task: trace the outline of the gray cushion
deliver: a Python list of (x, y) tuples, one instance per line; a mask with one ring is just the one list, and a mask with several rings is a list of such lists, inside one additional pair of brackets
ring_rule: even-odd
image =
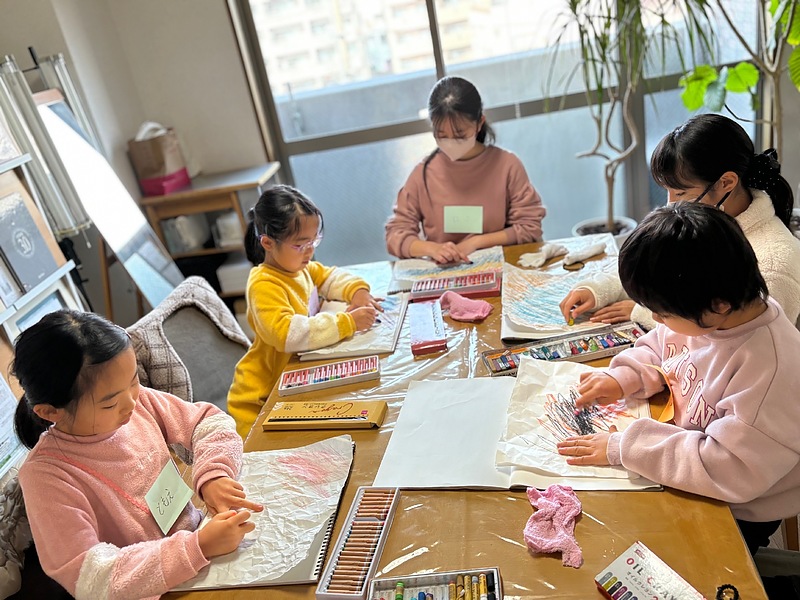
[(193, 307), (187, 306), (176, 311), (164, 321), (163, 328), (165, 335), (187, 369), (192, 383), (193, 401), (202, 401), (214, 404), (223, 410), (227, 411), (227, 394), (233, 378), (234, 369), (239, 360), (245, 355), (246, 348), (225, 336), (204, 313)]

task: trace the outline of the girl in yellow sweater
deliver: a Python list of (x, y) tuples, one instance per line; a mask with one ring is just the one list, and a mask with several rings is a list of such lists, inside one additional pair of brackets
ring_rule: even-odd
[[(312, 260), (314, 250), (322, 240), (323, 222), (321, 213), (311, 200), (293, 187), (277, 185), (264, 192), (253, 209), (244, 242), (248, 258), (255, 265), (250, 272), (246, 289), (248, 323), (255, 333), (254, 343), (237, 365), (228, 397), (228, 411), (236, 421), (238, 434), (245, 438), (292, 353), (325, 347), (373, 326), (380, 304), (372, 297), (367, 283), (334, 267), (326, 267)], [(348, 311), (335, 314), (317, 313), (321, 297), (332, 300), (343, 300), (349, 303)]]

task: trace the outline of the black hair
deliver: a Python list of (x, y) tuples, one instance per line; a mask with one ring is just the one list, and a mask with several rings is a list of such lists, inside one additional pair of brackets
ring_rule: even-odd
[(265, 252), (260, 242), (260, 236), (264, 235), (276, 241), (282, 241), (297, 233), (301, 226), (301, 216), (317, 216), (320, 221), (320, 231), (324, 225), (321, 212), (315, 204), (299, 190), (287, 185), (275, 185), (264, 192), (255, 205), (248, 213), (249, 221), (244, 240), (245, 251), (248, 259), (253, 265), (260, 265), (265, 259)]
[[(448, 76), (439, 80), (431, 90), (428, 101), (428, 115), (434, 130), (445, 121), (454, 122), (464, 119), (478, 123), (483, 115), (483, 105), (481, 97), (476, 87), (469, 81), (463, 78), (454, 76)], [(476, 141), (480, 143), (489, 145), (495, 143), (495, 132), (486, 119), (477, 134)], [(423, 179), (427, 190), (426, 171), (429, 163), (439, 151), (438, 147), (426, 157), (423, 167)]]
[(659, 143), (651, 156), (650, 167), (653, 178), (660, 186), (683, 190), (698, 182), (712, 185), (726, 172), (731, 171), (737, 174), (745, 187), (764, 190), (770, 197), (777, 215), (788, 228), (793, 204), (793, 193), (790, 185), (780, 174), (780, 164), (774, 148), (755, 156), (753, 142), (742, 127), (732, 119), (719, 114), (702, 114), (691, 118), (668, 134)]
[(25, 446), (32, 449), (41, 435), (52, 424), (37, 416), (32, 409), (37, 405), (44, 404), (66, 409), (68, 413), (74, 414), (78, 401), (92, 383), (95, 370), (87, 367), (104, 364), (132, 346), (127, 331), (96, 314), (70, 310), (60, 310), (46, 315), (37, 323), (19, 335), (15, 342), (14, 359), (10, 370), (19, 382), (24, 393), (17, 406), (14, 422), (16, 434)]
[(738, 310), (767, 295), (767, 286), (759, 270), (755, 253), (735, 219), (718, 209), (701, 203), (679, 202), (661, 207), (650, 213), (627, 239), (620, 250), (619, 273), (623, 287), (631, 299), (658, 314), (683, 317), (704, 328), (703, 315), (708, 311), (714, 311), (715, 300), (729, 303), (732, 311)]

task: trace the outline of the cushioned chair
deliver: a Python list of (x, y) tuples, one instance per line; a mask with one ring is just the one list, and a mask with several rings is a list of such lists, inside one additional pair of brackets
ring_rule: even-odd
[(223, 410), (227, 410), (227, 393), (232, 381), (235, 366), (249, 347), (250, 343), (233, 315), (211, 286), (202, 277), (189, 277), (175, 288), (155, 309), (128, 328), (139, 364), (139, 376), (142, 384), (177, 396), (190, 402), (201, 401), (211, 402)]

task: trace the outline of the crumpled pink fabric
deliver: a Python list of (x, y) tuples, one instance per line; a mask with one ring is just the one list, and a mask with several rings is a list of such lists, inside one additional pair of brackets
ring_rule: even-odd
[(530, 550), (539, 553), (562, 552), (562, 565), (578, 568), (583, 564), (582, 552), (574, 535), (575, 520), (581, 513), (582, 505), (571, 487), (553, 484), (543, 492), (533, 488), (528, 488), (527, 493), (530, 502), (537, 510), (529, 519), (524, 529), (524, 538)]
[(487, 317), (491, 312), (493, 308), (491, 304), (483, 300), (467, 298), (453, 291), (446, 291), (440, 298), (441, 307), (445, 310), (449, 310), (449, 314), (452, 319), (459, 321), (478, 321)]

